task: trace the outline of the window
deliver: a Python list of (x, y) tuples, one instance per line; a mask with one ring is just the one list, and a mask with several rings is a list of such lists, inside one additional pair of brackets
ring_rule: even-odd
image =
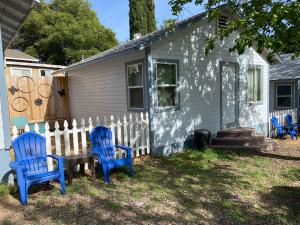
[(29, 68), (11, 68), (11, 71), (12, 75), (17, 76), (31, 76), (32, 74), (32, 70)]
[(263, 82), (261, 68), (257, 67), (253, 68), (249, 68), (248, 71), (248, 102), (250, 103), (254, 103), (261, 102), (262, 100), (262, 86)]
[(227, 28), (228, 24), (228, 17), (226, 16), (220, 16), (218, 19), (218, 27), (219, 29), (223, 29)]
[(276, 108), (291, 108), (292, 106), (292, 84), (277, 84), (276, 87)]
[(177, 74), (178, 72), (177, 63), (161, 62), (157, 62), (156, 65), (156, 73), (157, 95), (157, 104), (158, 108), (170, 108), (177, 107), (178, 105), (177, 84)]
[(128, 94), (129, 108), (132, 109), (142, 109), (144, 108), (144, 104), (143, 77), (143, 66), (142, 62), (137, 64), (132, 64), (127, 66), (127, 72), (128, 90)]
[(40, 69), (40, 76), (51, 76), (51, 75), (53, 71), (50, 69)]

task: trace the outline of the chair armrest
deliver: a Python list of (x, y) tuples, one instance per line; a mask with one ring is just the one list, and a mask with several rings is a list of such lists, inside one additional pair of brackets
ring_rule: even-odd
[(61, 167), (63, 171), (64, 167), (64, 157), (63, 156), (53, 155), (48, 155), (46, 156), (54, 159), (58, 162), (58, 169), (61, 169)]
[(129, 157), (129, 155), (131, 159), (131, 154), (132, 148), (127, 146), (115, 145), (116, 148), (118, 148), (126, 150), (128, 159)]
[(55, 155), (48, 155), (46, 156), (54, 159), (58, 161), (60, 160), (64, 160), (64, 157), (63, 156)]
[(23, 174), (23, 172), (26, 168), (24, 167), (26, 166), (21, 164), (23, 163), (15, 161), (11, 161), (9, 164), (9, 166), (12, 170), (16, 171), (18, 175)]

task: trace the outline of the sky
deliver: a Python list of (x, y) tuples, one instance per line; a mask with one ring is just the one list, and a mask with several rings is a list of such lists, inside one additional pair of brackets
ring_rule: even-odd
[[(129, 40), (129, 0), (90, 0), (93, 10), (95, 10), (99, 19), (102, 24), (111, 29), (115, 32), (118, 40), (122, 42)], [(165, 19), (174, 18), (171, 12), (171, 8), (168, 4), (169, 0), (155, 0), (155, 11), (158, 29), (162, 23)], [(179, 19), (183, 19), (191, 16), (201, 12), (201, 7), (190, 4), (185, 7), (184, 11), (180, 14)]]

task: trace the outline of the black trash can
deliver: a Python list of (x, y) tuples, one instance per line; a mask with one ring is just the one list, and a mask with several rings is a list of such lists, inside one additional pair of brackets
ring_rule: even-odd
[(199, 150), (207, 149), (210, 144), (211, 136), (211, 132), (209, 130), (205, 129), (199, 129), (194, 131), (194, 144), (196, 149)]

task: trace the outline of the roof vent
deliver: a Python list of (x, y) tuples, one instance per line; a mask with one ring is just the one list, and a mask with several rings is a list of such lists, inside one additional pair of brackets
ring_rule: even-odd
[(142, 37), (141, 33), (136, 33), (135, 35), (134, 33), (134, 38), (132, 39), (136, 40), (141, 38)]

